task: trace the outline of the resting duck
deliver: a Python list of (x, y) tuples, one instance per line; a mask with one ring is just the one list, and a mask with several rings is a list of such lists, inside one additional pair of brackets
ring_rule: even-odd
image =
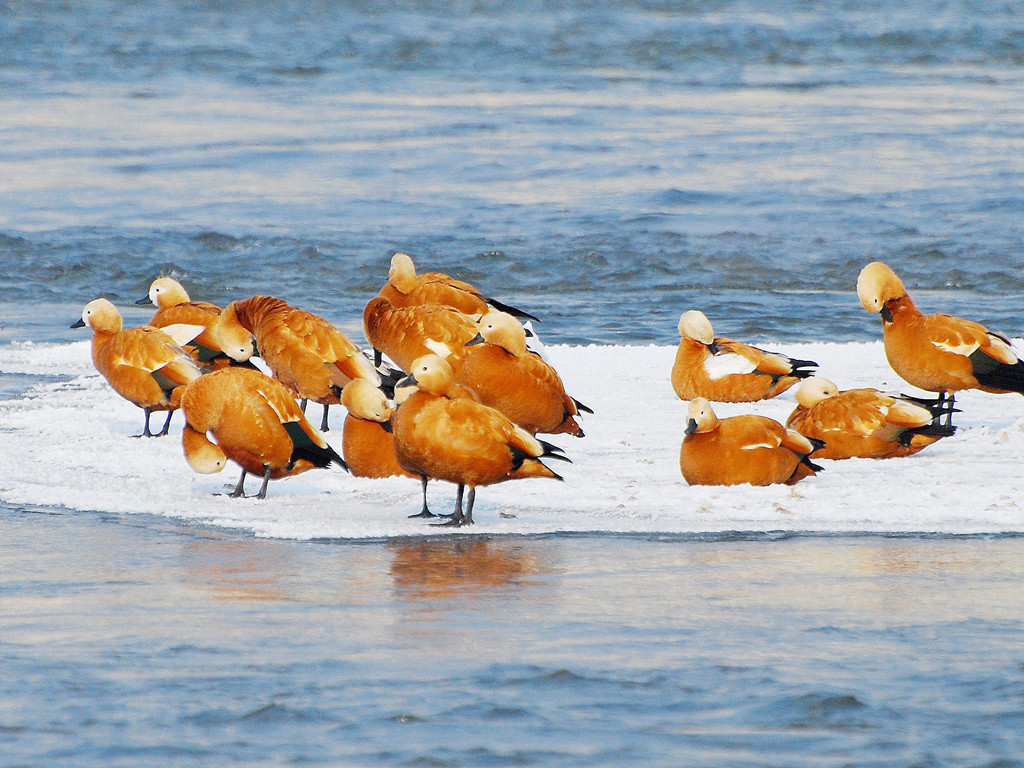
[(709, 401), (703, 398), (695, 398), (689, 403), (687, 424), (680, 454), (680, 467), (683, 476), (690, 485), (733, 485), (746, 483), (761, 486), (779, 483), (793, 484), (821, 469), (809, 461), (810, 454), (822, 446), (821, 441), (810, 439), (767, 417), (756, 415), (743, 415), (720, 419), (715, 414)]
[(709, 319), (699, 310), (690, 310), (681, 315), (678, 326), (681, 337), (671, 372), (671, 380), (674, 391), (683, 401), (699, 397), (718, 402), (749, 402), (776, 397), (790, 388), (801, 379), (811, 376), (817, 362), (793, 359), (779, 353), (771, 352), (723, 337), (716, 337)]

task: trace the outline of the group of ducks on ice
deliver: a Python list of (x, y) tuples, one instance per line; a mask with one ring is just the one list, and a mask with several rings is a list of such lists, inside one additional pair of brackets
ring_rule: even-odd
[[(364, 309), (363, 326), (374, 360), (326, 319), (269, 296), (256, 296), (221, 307), (191, 300), (178, 282), (159, 277), (139, 304), (154, 303), (158, 310), (148, 326), (124, 330), (119, 312), (106, 298), (91, 301), (74, 327), (91, 327), (93, 363), (117, 393), (145, 410), (144, 436), (166, 435), (174, 409), (185, 413), (182, 441), (186, 461), (200, 474), (221, 471), (229, 458), (243, 469), (232, 496), (243, 496), (246, 474), (263, 477), (258, 497), (265, 497), (269, 481), (335, 463), (363, 477), (408, 476), (421, 479), (424, 505), (417, 516), (430, 517), (426, 493), (429, 478), (457, 484), (456, 508), (443, 525), (471, 524), (476, 487), (521, 477), (561, 478), (544, 461), (569, 460), (557, 446), (537, 438), (536, 434), (584, 435), (576, 418), (592, 411), (566, 393), (559, 375), (542, 356), (528, 347), (531, 315), (484, 296), (470, 284), (436, 272), (417, 274), (410, 256), (398, 252), (392, 259), (388, 282)], [(875, 389), (839, 390), (832, 382), (812, 374), (817, 365), (714, 335), (709, 319), (696, 309), (681, 314), (681, 339), (671, 372), (672, 387), (681, 399), (690, 401), (680, 456), (681, 473), (689, 484), (713, 485), (795, 483), (821, 469), (811, 459), (908, 457), (952, 432), (956, 391), (1024, 392), (1024, 366), (1007, 339), (977, 323), (945, 315), (923, 315), (912, 303), (900, 278), (884, 263), (874, 262), (863, 268), (856, 287), (864, 308), (881, 316), (886, 357), (898, 375), (920, 389), (937, 393), (935, 399), (890, 396)], [(718, 419), (710, 402), (751, 402), (774, 397), (797, 385), (797, 406), (784, 425), (760, 414)], [(329, 406), (341, 404), (347, 409), (339, 455), (325, 439)], [(309, 399), (324, 406), (319, 431), (303, 415)], [(162, 430), (151, 433), (149, 416), (155, 411), (168, 411)], [(261, 358), (271, 377), (250, 362)]]

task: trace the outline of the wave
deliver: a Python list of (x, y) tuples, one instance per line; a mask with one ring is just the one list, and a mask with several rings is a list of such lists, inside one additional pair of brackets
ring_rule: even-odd
[[(461, 534), (620, 533), (731, 536), (737, 532), (998, 534), (1024, 532), (1016, 478), (1024, 456), (1024, 403), (1016, 396), (967, 392), (958, 397), (958, 433), (907, 459), (823, 462), (826, 471), (793, 487), (689, 487), (680, 475), (678, 461), (686, 405), (675, 397), (667, 378), (675, 350), (670, 346), (547, 346), (571, 393), (596, 411), (585, 419), (586, 438), (554, 437), (574, 463), (559, 468), (566, 481), (526, 480), (479, 489), (474, 526)], [(419, 483), (409, 479), (366, 480), (333, 470), (314, 471), (271, 484), (267, 500), (227, 498), (223, 489), (238, 478), (230, 468), (221, 475), (199, 476), (186, 465), (180, 444), (181, 415), (175, 417), (170, 438), (144, 440), (128, 437), (141, 429), (141, 411), (117, 396), (92, 368), (87, 341), (70, 344), (16, 344), (0, 347), (0, 377), (19, 377), (24, 384), (0, 404), (0, 430), (5, 447), (0, 456), (0, 500), (8, 505), (159, 516), (285, 539), (358, 539), (433, 535), (439, 530), (406, 516), (418, 511)], [(822, 372), (843, 387), (872, 386), (891, 391), (910, 391), (888, 368), (880, 342), (863, 343), (810, 343), (787, 346), (787, 353), (820, 362)], [(783, 421), (795, 405), (789, 394), (764, 403), (716, 406), (721, 416), (754, 411)], [(428, 489), (432, 507), (441, 512), (454, 502), (454, 486), (433, 481)], [(341, 432), (331, 431), (326, 438), (340, 449)]]

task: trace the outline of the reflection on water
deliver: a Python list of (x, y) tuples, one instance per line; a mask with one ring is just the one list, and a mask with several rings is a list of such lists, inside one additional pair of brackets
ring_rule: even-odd
[(275, 542), (248, 540), (228, 540), (216, 538), (192, 538), (185, 541), (181, 549), (183, 574), (192, 586), (208, 591), (215, 600), (255, 600), (278, 601), (293, 599), (282, 588), (282, 574), (292, 567), (289, 546)]
[(208, 765), (214, 753), (224, 766), (265, 762), (325, 765), (644, 765), (653, 768), (702, 764), (761, 765), (768, 749), (779, 765), (879, 764), (892, 765), (1017, 765), (1024, 689), (1020, 639), (1024, 626), (1024, 537), (969, 538), (793, 537), (783, 540), (702, 541), (684, 537), (600, 536), (494, 537), (467, 535), (385, 542), (306, 542), (232, 538), (136, 516), (29, 513), (0, 504), (0, 753), (19, 764), (96, 766), (169, 764)]
[(389, 545), (393, 558), (389, 570), (398, 598), (409, 602), (441, 598), (461, 597), (480, 598), (493, 596), (495, 588), (513, 587), (529, 582), (529, 577), (550, 572), (550, 566), (542, 557), (538, 548), (530, 542), (519, 539), (494, 539), (486, 537), (459, 537), (400, 541)]

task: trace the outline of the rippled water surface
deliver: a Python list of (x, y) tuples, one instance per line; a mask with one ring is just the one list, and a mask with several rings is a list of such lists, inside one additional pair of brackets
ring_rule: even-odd
[[(0, 18), (0, 254), (4, 302), (59, 301), (75, 308), (100, 294), (134, 301), (158, 272), (176, 274), (199, 298), (224, 302), (260, 291), (354, 322), (385, 276), (390, 253), (404, 248), (424, 267), (457, 273), (542, 314), (550, 339), (571, 342), (672, 342), (680, 311), (698, 305), (733, 336), (808, 340), (873, 338), (878, 330), (857, 304), (853, 288), (859, 267), (874, 257), (891, 261), (928, 309), (971, 313), (1010, 334), (1021, 334), (1024, 150), (1024, 28), (1013, 3), (994, 2), (528, 3), (514, 12), (498, 2), (417, 2), (396, 11), (371, 3), (174, 3), (5, 3)], [(55, 336), (41, 324), (9, 335)]]
[(6, 765), (649, 765), (936, 765), (1021, 765), (1024, 746), (1024, 653), (1019, 642), (1024, 620), (1019, 594), (1024, 555), (1021, 538), (903, 539), (868, 538), (710, 539), (626, 537), (444, 538), (362, 543), (300, 543), (236, 538), (151, 520), (5, 512), (1, 519), (0, 743)]

